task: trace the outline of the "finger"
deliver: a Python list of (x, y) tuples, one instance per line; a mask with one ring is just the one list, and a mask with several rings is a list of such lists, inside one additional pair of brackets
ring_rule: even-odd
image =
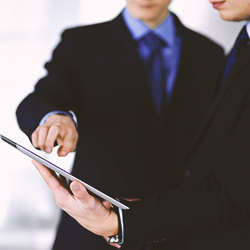
[(38, 136), (38, 146), (41, 150), (45, 151), (45, 143), (48, 132), (48, 127), (44, 126), (40, 126)]
[(69, 152), (73, 152), (75, 150), (76, 146), (76, 133), (74, 132), (68, 132), (65, 136), (65, 137), (62, 144), (59, 148), (58, 151), (58, 155), (61, 156), (66, 156)]
[(54, 171), (46, 167), (40, 163), (35, 160), (32, 160), (32, 162), (43, 178), (44, 178), (47, 184), (47, 180), (52, 177), (58, 181), (59, 181), (59, 178)]
[(68, 187), (61, 184), (61, 178), (58, 177), (55, 172), (45, 167), (41, 164), (33, 160), (32, 162), (35, 166), (51, 190), (56, 200), (57, 205), (66, 212), (71, 209), (72, 203), (73, 199), (74, 200), (69, 192)]
[(82, 184), (77, 181), (73, 181), (70, 185), (70, 188), (72, 192), (76, 198), (84, 203), (88, 203), (88, 201), (91, 197), (88, 193), (86, 189)]
[(105, 207), (110, 210), (111, 206), (111, 203), (107, 201), (104, 201), (102, 202)]
[(58, 191), (62, 191), (62, 189), (66, 189), (61, 185), (59, 177), (57, 176), (55, 172), (49, 169), (38, 162), (34, 160), (32, 160), (32, 162), (43, 178), (44, 180), (47, 184), (51, 190), (54, 195), (57, 196)]
[(60, 128), (57, 126), (53, 126), (55, 125), (51, 126), (48, 132), (45, 144), (45, 151), (48, 153), (52, 152), (53, 147), (56, 140), (57, 139), (60, 132)]
[(38, 149), (38, 140), (39, 126), (32, 134), (31, 139), (32, 139), (32, 143), (36, 149), (37, 147)]
[(120, 198), (122, 199), (130, 202), (137, 201), (141, 201), (141, 199), (137, 198), (128, 198), (130, 199), (126, 198)]
[(63, 157), (67, 156), (70, 151), (69, 149), (68, 151), (68, 149), (64, 147), (64, 145), (60, 146), (57, 152), (58, 156)]

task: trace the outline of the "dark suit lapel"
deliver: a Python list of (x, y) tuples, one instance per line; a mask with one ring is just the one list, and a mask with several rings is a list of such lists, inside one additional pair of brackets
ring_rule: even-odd
[(145, 72), (137, 51), (137, 46), (136, 42), (132, 39), (131, 35), (124, 22), (121, 13), (119, 16), (109, 23), (108, 29), (110, 34), (113, 38), (115, 57), (117, 58), (116, 63), (116, 69), (120, 71), (121, 76), (127, 79), (128, 84), (130, 84), (131, 89), (134, 89), (138, 95), (139, 100), (147, 106), (147, 112), (152, 112), (155, 119), (158, 120), (157, 113), (154, 106), (154, 102), (152, 97), (149, 85), (147, 81)]
[(184, 83), (186, 83), (185, 79), (192, 79), (191, 76), (192, 73), (190, 71), (192, 60), (189, 59), (193, 57), (193, 56), (192, 52), (189, 47), (190, 41), (189, 42), (189, 37), (186, 33), (186, 29), (181, 23), (177, 17), (175, 15), (175, 24), (177, 32), (176, 36), (177, 34), (178, 39), (181, 39), (181, 48), (179, 64), (178, 70), (172, 94), (171, 100), (169, 104), (167, 104), (165, 116), (165, 123), (168, 123), (171, 118), (172, 118), (174, 114), (178, 113), (177, 111), (182, 105), (186, 101), (186, 97), (188, 92), (192, 87), (192, 83), (186, 84)]
[[(163, 127), (164, 126), (165, 129), (177, 113), (178, 115), (179, 109), (183, 109), (183, 105), (189, 105), (189, 93), (192, 93), (196, 84), (193, 74), (192, 68), (197, 68), (196, 63), (197, 65), (197, 60), (189, 60), (195, 57), (193, 48), (191, 48), (194, 38), (190, 34), (189, 30), (184, 26), (174, 14), (175, 19), (175, 23), (177, 34), (178, 39), (181, 39), (181, 48), (179, 64), (177, 75), (174, 86), (172, 94), (171, 100), (166, 106), (166, 108)], [(190, 82), (189, 79), (194, 79)]]
[[(204, 117), (201, 122), (198, 130), (191, 146), (190, 149), (189, 153), (191, 152), (195, 145), (197, 141), (200, 137), (207, 126), (209, 122), (212, 118), (220, 103), (235, 78), (246, 65), (250, 63), (250, 47), (248, 47), (246, 51), (244, 53), (238, 60), (235, 64), (220, 88), (218, 92), (215, 96), (210, 106), (207, 111), (206, 115)], [(220, 76), (217, 80), (217, 82), (220, 81), (221, 77), (221, 73), (220, 71)]]

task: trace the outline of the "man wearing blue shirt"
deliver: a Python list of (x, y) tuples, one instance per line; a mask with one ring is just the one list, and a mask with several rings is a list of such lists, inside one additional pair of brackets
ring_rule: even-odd
[[(211, 74), (217, 67), (214, 61), (219, 62), (223, 56), (223, 50), (206, 38), (184, 27), (175, 15), (167, 10), (170, 0), (127, 0), (127, 6), (119, 16), (110, 22), (69, 29), (62, 34), (62, 39), (53, 53), (52, 60), (45, 65), (48, 75), (38, 82), (33, 93), (26, 97), (17, 109), (17, 116), (20, 127), (28, 135), (34, 146), (50, 153), (55, 142), (59, 145), (58, 156), (64, 156), (77, 148), (75, 161), (72, 173), (80, 179), (113, 197), (123, 197), (131, 200), (140, 199), (159, 191), (167, 192), (180, 187), (184, 176), (190, 174), (180, 167), (197, 127), (202, 112), (205, 107)], [(90, 233), (63, 212), (53, 250), (76, 249), (112, 249), (103, 239)], [(134, 249), (162, 249), (162, 245), (158, 243), (153, 245), (145, 244), (139, 245)], [(73, 121), (71, 111), (73, 111), (77, 119), (77, 124)]]

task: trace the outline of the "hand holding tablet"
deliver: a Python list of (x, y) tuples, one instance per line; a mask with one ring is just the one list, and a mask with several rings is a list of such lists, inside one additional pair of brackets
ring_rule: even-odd
[(65, 177), (69, 180), (74, 181), (74, 180), (78, 181), (84, 185), (87, 189), (105, 200), (122, 209), (129, 209), (129, 207), (128, 207), (116, 200), (98, 190), (84, 182), (78, 179), (66, 171), (60, 168), (54, 164), (45, 159), (31, 151), (16, 143), (7, 138), (0, 134), (0, 138), (5, 142), (16, 148), (18, 150), (24, 154), (35, 160), (43, 165), (56, 172)]

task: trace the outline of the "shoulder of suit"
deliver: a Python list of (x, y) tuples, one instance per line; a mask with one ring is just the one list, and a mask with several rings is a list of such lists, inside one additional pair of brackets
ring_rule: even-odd
[(212, 48), (216, 50), (217, 48), (218, 52), (224, 53), (224, 51), (222, 47), (220, 45), (210, 38), (187, 27), (183, 24), (182, 23), (178, 17), (173, 13), (174, 17), (175, 24), (177, 29), (180, 33), (181, 36), (184, 41), (185, 38), (188, 42), (193, 43), (202, 47)]
[(120, 13), (117, 17), (109, 21), (87, 25), (78, 26), (69, 28), (63, 31), (62, 36), (66, 35), (64, 34), (69, 35), (78, 36), (83, 34), (88, 35), (92, 34), (101, 35), (102, 32), (106, 32), (110, 27), (114, 26), (117, 22), (121, 22), (122, 18)]

